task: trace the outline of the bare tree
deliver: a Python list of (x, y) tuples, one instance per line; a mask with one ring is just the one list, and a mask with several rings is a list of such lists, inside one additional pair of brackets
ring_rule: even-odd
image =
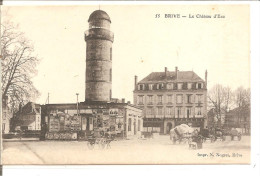
[[(245, 125), (248, 122), (250, 122), (248, 118), (250, 118), (250, 114), (251, 98), (251, 92), (249, 88), (248, 89), (242, 88), (244, 87), (240, 87), (236, 89), (234, 94), (235, 96), (235, 104), (237, 108), (236, 114), (237, 116), (237, 123), (238, 125), (242, 123), (240, 122), (243, 121)], [(246, 126), (243, 127), (247, 130), (248, 127)]]
[(218, 126), (222, 126), (221, 125), (224, 121), (224, 117), (226, 112), (229, 110), (233, 103), (233, 95), (232, 91), (230, 87), (225, 87), (219, 84), (218, 84), (214, 86), (213, 87), (208, 93), (208, 96), (209, 106), (214, 109), (216, 116)]
[(37, 73), (36, 70), (36, 66), (39, 60), (34, 54), (34, 50), (32, 45), (30, 41), (25, 38), (23, 33), (19, 31), (17, 26), (12, 23), (8, 21), (4, 21), (6, 22), (1, 23), (1, 56), (2, 78), (2, 83), (1, 87), (2, 91), (2, 97), (9, 96), (9, 103), (12, 110), (14, 110), (19, 107), (19, 103), (34, 100), (39, 94), (38, 90), (34, 86), (31, 80), (33, 76)]

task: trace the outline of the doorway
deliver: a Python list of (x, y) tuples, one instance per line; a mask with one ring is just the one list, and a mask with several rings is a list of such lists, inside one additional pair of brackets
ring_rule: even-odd
[(170, 122), (168, 122), (166, 128), (166, 134), (169, 134), (171, 129), (172, 129), (172, 123)]

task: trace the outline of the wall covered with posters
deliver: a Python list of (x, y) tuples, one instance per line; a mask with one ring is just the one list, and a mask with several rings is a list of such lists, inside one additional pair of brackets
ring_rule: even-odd
[[(76, 106), (72, 105), (62, 104), (49, 105), (45, 110), (44, 116), (44, 120), (48, 127), (47, 132), (45, 136), (48, 139), (73, 139), (77, 138), (77, 134), (82, 132), (101, 131), (108, 133), (113, 134), (119, 137), (125, 137), (133, 135), (138, 135), (142, 130), (143, 124), (141, 116), (142, 110), (130, 106), (125, 103), (123, 104), (115, 104), (107, 106), (99, 106), (95, 105), (91, 106), (80, 106), (77, 112)], [(129, 119), (131, 119), (131, 123), (129, 123)]]

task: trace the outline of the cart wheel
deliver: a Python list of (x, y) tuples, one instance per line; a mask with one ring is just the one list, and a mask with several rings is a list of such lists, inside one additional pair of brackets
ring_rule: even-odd
[(89, 142), (88, 141), (87, 145), (90, 150), (94, 149), (94, 147), (95, 143)]

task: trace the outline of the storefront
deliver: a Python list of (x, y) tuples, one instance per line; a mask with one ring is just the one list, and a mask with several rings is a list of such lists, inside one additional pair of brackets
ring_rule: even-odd
[[(126, 135), (136, 135), (137, 128), (133, 128), (133, 132), (125, 129), (132, 125), (135, 126), (135, 121), (140, 127), (141, 125), (142, 119), (141, 115), (142, 111), (125, 103), (117, 104), (87, 105), (82, 104), (78, 107), (74, 104), (65, 104), (45, 105), (42, 116), (44, 120), (41, 122), (47, 126), (45, 134), (45, 139), (66, 140), (74, 140), (85, 137), (93, 131), (97, 131), (113, 135), (117, 137), (126, 137)], [(128, 119), (133, 119), (133, 124), (127, 123)], [(127, 115), (126, 111), (127, 112), (131, 112), (131, 116)], [(137, 131), (142, 131), (139, 127)]]

